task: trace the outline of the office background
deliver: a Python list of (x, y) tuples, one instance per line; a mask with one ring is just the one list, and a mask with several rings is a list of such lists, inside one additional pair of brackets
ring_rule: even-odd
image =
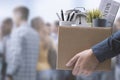
[[(90, 9), (97, 8), (99, 6), (100, 0), (0, 0), (0, 21), (4, 18), (8, 16), (11, 16), (12, 18), (12, 12), (13, 8), (19, 5), (24, 5), (28, 7), (31, 11), (30, 19), (36, 16), (42, 16), (43, 19), (48, 22), (54, 22), (52, 21), (57, 20), (56, 12), (59, 12), (60, 10), (61, 9), (66, 10), (71, 9), (75, 7), (85, 7), (86, 9)], [(117, 16), (120, 15), (120, 9), (119, 12)], [(114, 0), (119, 2), (120, 2), (120, 0)]]

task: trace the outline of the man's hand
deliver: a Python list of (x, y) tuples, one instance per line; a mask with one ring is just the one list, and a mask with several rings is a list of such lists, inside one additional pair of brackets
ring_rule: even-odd
[(90, 50), (86, 50), (84, 51), (79, 53), (72, 58), (66, 65), (66, 66), (71, 67), (69, 66), (74, 66), (73, 73), (73, 75), (81, 75), (79, 74), (90, 75), (93, 71), (94, 73), (94, 71), (99, 63), (99, 61), (98, 61), (93, 53), (92, 49), (88, 49)]

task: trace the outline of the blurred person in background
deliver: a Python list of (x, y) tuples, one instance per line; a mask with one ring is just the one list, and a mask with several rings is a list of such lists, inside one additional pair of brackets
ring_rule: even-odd
[(13, 22), (11, 18), (5, 18), (7, 19), (3, 20), (1, 27), (0, 31), (1, 29), (0, 38), (0, 54), (2, 54), (1, 58), (2, 56), (2, 63), (1, 61), (2, 65), (2, 70), (1, 71), (2, 75), (0, 76), (2, 76), (2, 80), (5, 80), (6, 75), (6, 71), (7, 65), (9, 61), (8, 56), (10, 56), (9, 50), (10, 44), (9, 46), (10, 40), (10, 34), (12, 30), (13, 24)]
[(51, 35), (52, 39), (53, 37), (54, 43), (57, 47), (58, 45), (58, 31), (59, 25), (59, 21), (55, 21), (54, 24)]
[(120, 30), (120, 18), (119, 16), (115, 22), (114, 27), (114, 32), (116, 32)]
[(7, 77), (7, 79), (10, 80), (36, 80), (36, 67), (38, 58), (39, 50), (39, 36), (35, 30), (28, 25), (27, 21), (29, 17), (29, 9), (23, 6), (19, 6), (14, 9), (14, 20), (16, 27), (14, 30), (12, 30), (10, 41), (9, 52), (11, 55), (9, 57), (10, 60), (7, 67), (7, 73), (6, 71)]
[[(49, 30), (47, 26), (46, 26), (44, 22), (40, 17), (35, 17), (37, 18), (32, 19), (31, 24), (34, 29), (38, 31), (39, 34), (41, 39), (40, 40), (40, 50), (38, 62), (37, 67), (38, 77), (37, 75), (37, 80), (53, 80), (53, 73), (51, 69), (54, 68), (55, 68), (55, 64), (54, 62), (56, 61), (56, 50), (52, 40), (49, 35)], [(54, 55), (55, 57), (51, 57), (51, 55)], [(41, 23), (43, 24), (40, 24)]]
[(52, 24), (50, 23), (46, 23), (47, 31), (48, 29), (48, 34), (51, 35), (52, 31)]
[[(120, 56), (119, 54), (116, 58), (116, 62), (115, 71), (115, 80), (120, 80)], [(116, 20), (115, 24), (114, 31), (119, 31), (120, 29), (120, 17)]]
[(41, 31), (43, 27), (44, 29), (45, 24), (44, 20), (40, 17), (39, 16), (34, 18), (31, 20), (31, 26), (39, 33), (40, 33), (40, 29)]
[[(71, 71), (69, 74), (69, 71), (55, 70), (56, 68), (56, 61), (57, 55), (56, 57), (57, 51), (56, 52), (57, 48), (57, 40), (54, 44), (53, 36), (52, 38), (51, 35), (50, 36), (52, 25), (50, 24), (45, 24), (45, 23), (40, 17), (36, 17), (32, 19), (31, 24), (34, 29), (40, 34), (40, 51), (39, 58), (37, 66), (38, 78), (36, 79), (41, 80), (74, 80), (74, 78), (71, 73)], [(56, 27), (53, 29), (53, 33), (58, 34), (58, 28), (58, 24), (55, 23), (55, 25), (57, 25), (57, 27)], [(58, 37), (58, 36), (57, 34), (57, 39)], [(43, 24), (38, 24), (41, 23)]]

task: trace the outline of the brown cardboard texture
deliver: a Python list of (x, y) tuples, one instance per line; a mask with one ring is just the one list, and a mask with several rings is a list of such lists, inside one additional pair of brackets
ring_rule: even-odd
[[(104, 27), (99, 28), (95, 27), (96, 28), (90, 27), (60, 27), (59, 30), (59, 38), (58, 49), (57, 64), (57, 69), (62, 70), (70, 70), (73, 68), (71, 67), (66, 67), (66, 64), (73, 56), (82, 51), (90, 48), (94, 45), (102, 41), (106, 38), (110, 36), (112, 32), (111, 28), (102, 28)], [(107, 60), (104, 62), (99, 64), (99, 65), (96, 70), (99, 71), (109, 71), (111, 68), (111, 60)]]

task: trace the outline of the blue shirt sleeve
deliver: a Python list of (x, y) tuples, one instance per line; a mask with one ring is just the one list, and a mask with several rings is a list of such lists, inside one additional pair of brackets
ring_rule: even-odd
[(118, 55), (119, 53), (120, 55), (120, 31), (117, 32), (113, 34), (113, 35), (101, 42), (92, 47), (93, 53), (99, 61), (100, 62), (102, 62), (106, 60), (107, 59), (109, 59), (113, 57)]

